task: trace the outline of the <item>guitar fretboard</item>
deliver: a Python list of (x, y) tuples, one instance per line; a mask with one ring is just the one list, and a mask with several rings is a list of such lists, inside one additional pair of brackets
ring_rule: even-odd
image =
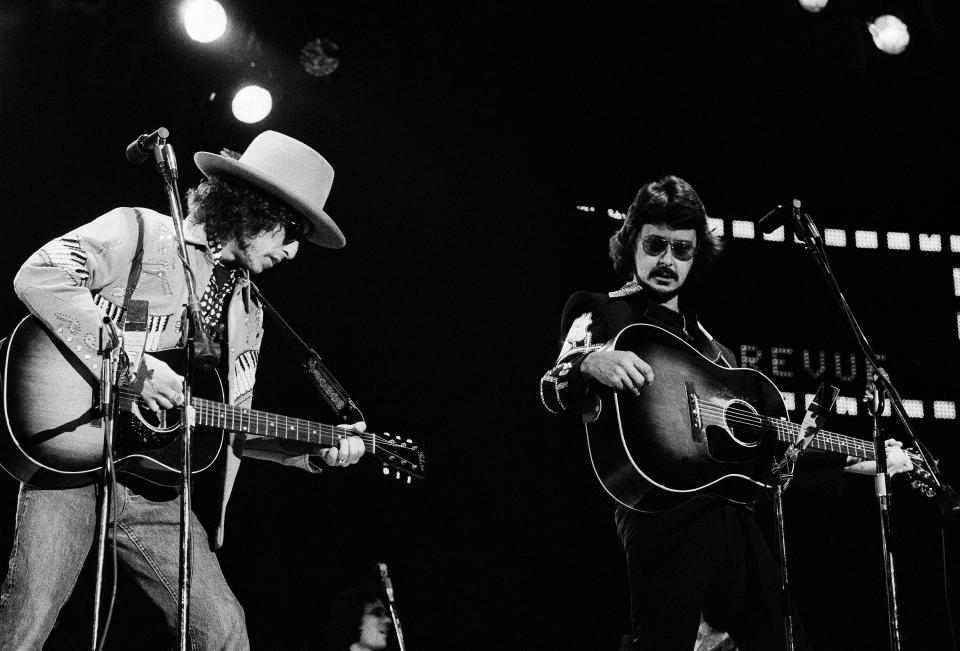
[(281, 438), (326, 446), (336, 446), (340, 440), (353, 434), (349, 431), (322, 423), (244, 408), (194, 397), (191, 402), (194, 408), (197, 425), (211, 426), (237, 432)]
[[(810, 447), (817, 449), (840, 453), (868, 461), (876, 459), (872, 442), (857, 438), (824, 430), (820, 430), (810, 442)], [(801, 430), (801, 425), (783, 420), (766, 417), (762, 419), (766, 428), (773, 428), (779, 441), (791, 443), (795, 441)]]

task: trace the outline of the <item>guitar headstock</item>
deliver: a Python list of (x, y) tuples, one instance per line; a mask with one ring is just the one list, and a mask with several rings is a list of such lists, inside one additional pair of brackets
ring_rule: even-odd
[(373, 451), (383, 465), (383, 475), (394, 475), (396, 479), (406, 479), (406, 483), (412, 483), (412, 479), (423, 479), (425, 472), (425, 455), (411, 439), (403, 439), (399, 436), (392, 437), (386, 432), (382, 435), (375, 435)]

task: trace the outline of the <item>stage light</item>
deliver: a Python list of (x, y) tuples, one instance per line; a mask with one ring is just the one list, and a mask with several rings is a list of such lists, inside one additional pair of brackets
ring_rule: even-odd
[(735, 238), (752, 239), (755, 237), (754, 222), (743, 220), (732, 220), (732, 233)]
[(796, 405), (795, 394), (792, 392), (787, 392), (781, 391), (780, 393), (787, 411), (796, 411)]
[(221, 4), (215, 0), (191, 0), (184, 5), (182, 10), (185, 29), (191, 38), (202, 43), (210, 43), (223, 35), (226, 29), (227, 19), (225, 11)]
[(764, 233), (762, 237), (767, 241), (778, 241), (782, 242), (785, 241), (785, 230), (784, 226), (780, 226), (769, 233)]
[(887, 14), (877, 18), (872, 22), (868, 24), (868, 29), (877, 48), (888, 54), (898, 54), (904, 51), (909, 42), (909, 33), (907, 27), (900, 19), (895, 16)]
[(816, 13), (822, 10), (827, 4), (829, 0), (799, 0), (800, 6), (809, 12)]
[(901, 232), (887, 232), (887, 247), (891, 250), (910, 250), (910, 240), (909, 233)]
[(840, 396), (835, 400), (835, 410), (836, 414), (841, 415), (858, 416), (858, 402), (856, 398)]
[(844, 247), (847, 245), (847, 238), (846, 231), (842, 229), (830, 228), (825, 228), (823, 238), (824, 238), (824, 242), (827, 246)]
[(272, 109), (272, 97), (269, 91), (259, 86), (251, 85), (243, 88), (237, 92), (232, 101), (232, 111), (235, 117), (242, 122), (252, 124), (260, 121), (267, 117)]
[(934, 419), (956, 419), (956, 405), (954, 401), (933, 401)]
[(724, 235), (724, 221), (720, 218), (707, 217), (708, 229), (712, 234), (719, 237)]
[(867, 231), (857, 230), (855, 233), (855, 244), (857, 248), (868, 249), (878, 249), (878, 233), (875, 231)]
[(902, 402), (904, 410), (909, 418), (924, 418), (924, 408), (922, 400), (914, 399), (903, 399)]
[(942, 245), (941, 236), (938, 234), (924, 234), (922, 233), (918, 235), (918, 242), (920, 251), (938, 252), (942, 251)]

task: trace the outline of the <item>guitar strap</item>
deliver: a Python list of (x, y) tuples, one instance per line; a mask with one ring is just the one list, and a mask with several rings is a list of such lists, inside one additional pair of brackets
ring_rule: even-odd
[(144, 240), (144, 227), (143, 216), (139, 209), (134, 208), (138, 227), (138, 235), (135, 253), (133, 258), (123, 299), (121, 314), (118, 325), (122, 330), (126, 317), (128, 304), (138, 284), (142, 269), (143, 246)]
[(255, 284), (251, 283), (253, 294), (277, 325), (281, 333), (298, 358), (297, 362), (303, 366), (310, 378), (312, 383), (327, 405), (344, 424), (363, 420), (362, 412), (328, 368), (323, 364), (318, 353), (309, 346), (292, 328), (289, 324), (265, 298)]

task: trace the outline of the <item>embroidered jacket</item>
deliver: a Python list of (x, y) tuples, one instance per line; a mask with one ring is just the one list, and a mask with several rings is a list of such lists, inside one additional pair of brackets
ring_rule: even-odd
[[(566, 304), (561, 323), (561, 331), (564, 337), (560, 353), (555, 366), (546, 372), (540, 383), (541, 400), (545, 408), (552, 413), (571, 411), (579, 413), (580, 402), (586, 391), (586, 381), (580, 371), (580, 364), (588, 354), (601, 349), (625, 327), (634, 323), (653, 322), (667, 327), (686, 339), (708, 358), (721, 365), (736, 366), (735, 358), (731, 352), (713, 339), (698, 321), (692, 311), (679, 315), (650, 303), (638, 283), (631, 281), (618, 290), (605, 294), (581, 291), (573, 295)], [(663, 322), (663, 318), (676, 319), (676, 324)]]
[[(22, 266), (14, 281), (15, 292), (33, 314), (41, 320), (93, 374), (99, 378), (99, 333), (102, 317), (121, 318), (125, 297), (149, 301), (146, 353), (180, 346), (183, 314), (187, 300), (187, 290), (171, 217), (143, 208), (118, 208), (44, 245)], [(252, 299), (248, 274), (243, 273), (236, 284), (226, 317), (228, 347), (221, 352), (227, 356), (228, 402), (248, 407), (252, 397), (262, 336), (263, 313), (259, 304)], [(222, 545), (226, 507), (237, 473), (241, 455), (257, 457), (318, 472), (306, 453), (288, 453), (277, 440), (231, 434), (223, 467), (216, 546)], [(185, 230), (189, 260), (195, 274), (198, 294), (202, 294), (216, 265), (199, 224)], [(128, 287), (138, 242), (142, 242), (142, 268), (134, 288)], [(142, 216), (142, 234), (136, 215)]]

